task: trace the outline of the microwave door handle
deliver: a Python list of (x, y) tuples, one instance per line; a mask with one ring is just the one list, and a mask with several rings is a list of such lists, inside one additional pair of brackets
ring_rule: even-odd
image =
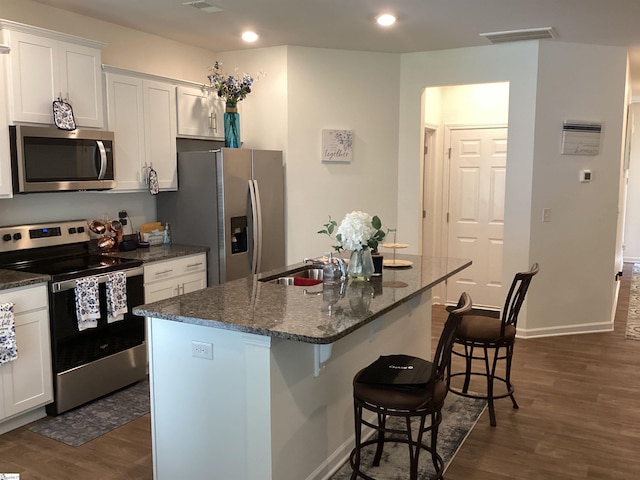
[(100, 154), (100, 169), (97, 180), (103, 180), (106, 173), (107, 163), (107, 155), (106, 150), (102, 141), (97, 139), (96, 143), (98, 147)]

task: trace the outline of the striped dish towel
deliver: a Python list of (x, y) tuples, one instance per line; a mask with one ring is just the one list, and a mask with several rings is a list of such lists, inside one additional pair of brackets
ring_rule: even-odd
[(90, 328), (97, 328), (97, 321), (100, 317), (99, 293), (98, 286), (98, 278), (95, 276), (81, 278), (76, 280), (75, 295), (76, 310), (78, 327), (80, 331)]
[(17, 346), (15, 332), (15, 327), (13, 311), (14, 303), (0, 303), (0, 365), (17, 359)]

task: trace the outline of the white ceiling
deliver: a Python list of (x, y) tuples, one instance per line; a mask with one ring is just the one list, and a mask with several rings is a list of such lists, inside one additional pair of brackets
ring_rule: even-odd
[[(630, 52), (634, 96), (640, 95), (640, 0), (206, 0), (223, 11), (216, 13), (206, 13), (193, 7), (181, 5), (188, 0), (34, 0), (41, 3), (168, 38), (184, 43), (221, 51), (282, 45), (290, 45), (384, 52), (414, 52), (483, 45), (489, 44), (479, 33), (552, 26), (557, 33), (559, 41), (628, 47)], [(375, 25), (374, 18), (382, 12), (394, 12), (399, 19), (393, 27), (384, 29)], [(249, 46), (240, 40), (240, 33), (248, 28), (260, 34), (258, 42)]]

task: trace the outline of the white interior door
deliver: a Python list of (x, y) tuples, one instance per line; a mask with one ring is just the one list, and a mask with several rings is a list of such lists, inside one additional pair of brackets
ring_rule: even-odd
[(473, 265), (447, 282), (447, 303), (455, 303), (464, 290), (471, 295), (474, 305), (500, 309), (503, 302), (502, 271), (504, 209), (507, 142), (507, 128), (451, 129), (450, 142), (449, 195), (447, 237), (448, 257), (472, 259)]

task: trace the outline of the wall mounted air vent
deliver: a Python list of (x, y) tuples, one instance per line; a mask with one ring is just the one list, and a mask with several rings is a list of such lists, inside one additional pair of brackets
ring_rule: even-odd
[(603, 127), (602, 123), (577, 121), (573, 120), (564, 120), (562, 130), (562, 148), (561, 153), (564, 155), (581, 155), (594, 156), (599, 154), (602, 133)]
[(553, 28), (554, 27), (543, 27), (541, 28), (524, 29), (498, 32), (482, 33), (479, 35), (484, 37), (492, 43), (501, 43), (518, 41), (557, 38), (557, 34)]
[(214, 13), (223, 11), (224, 10), (211, 4), (205, 1), (190, 1), (182, 3), (182, 5), (187, 6), (191, 6), (198, 9), (208, 13)]

